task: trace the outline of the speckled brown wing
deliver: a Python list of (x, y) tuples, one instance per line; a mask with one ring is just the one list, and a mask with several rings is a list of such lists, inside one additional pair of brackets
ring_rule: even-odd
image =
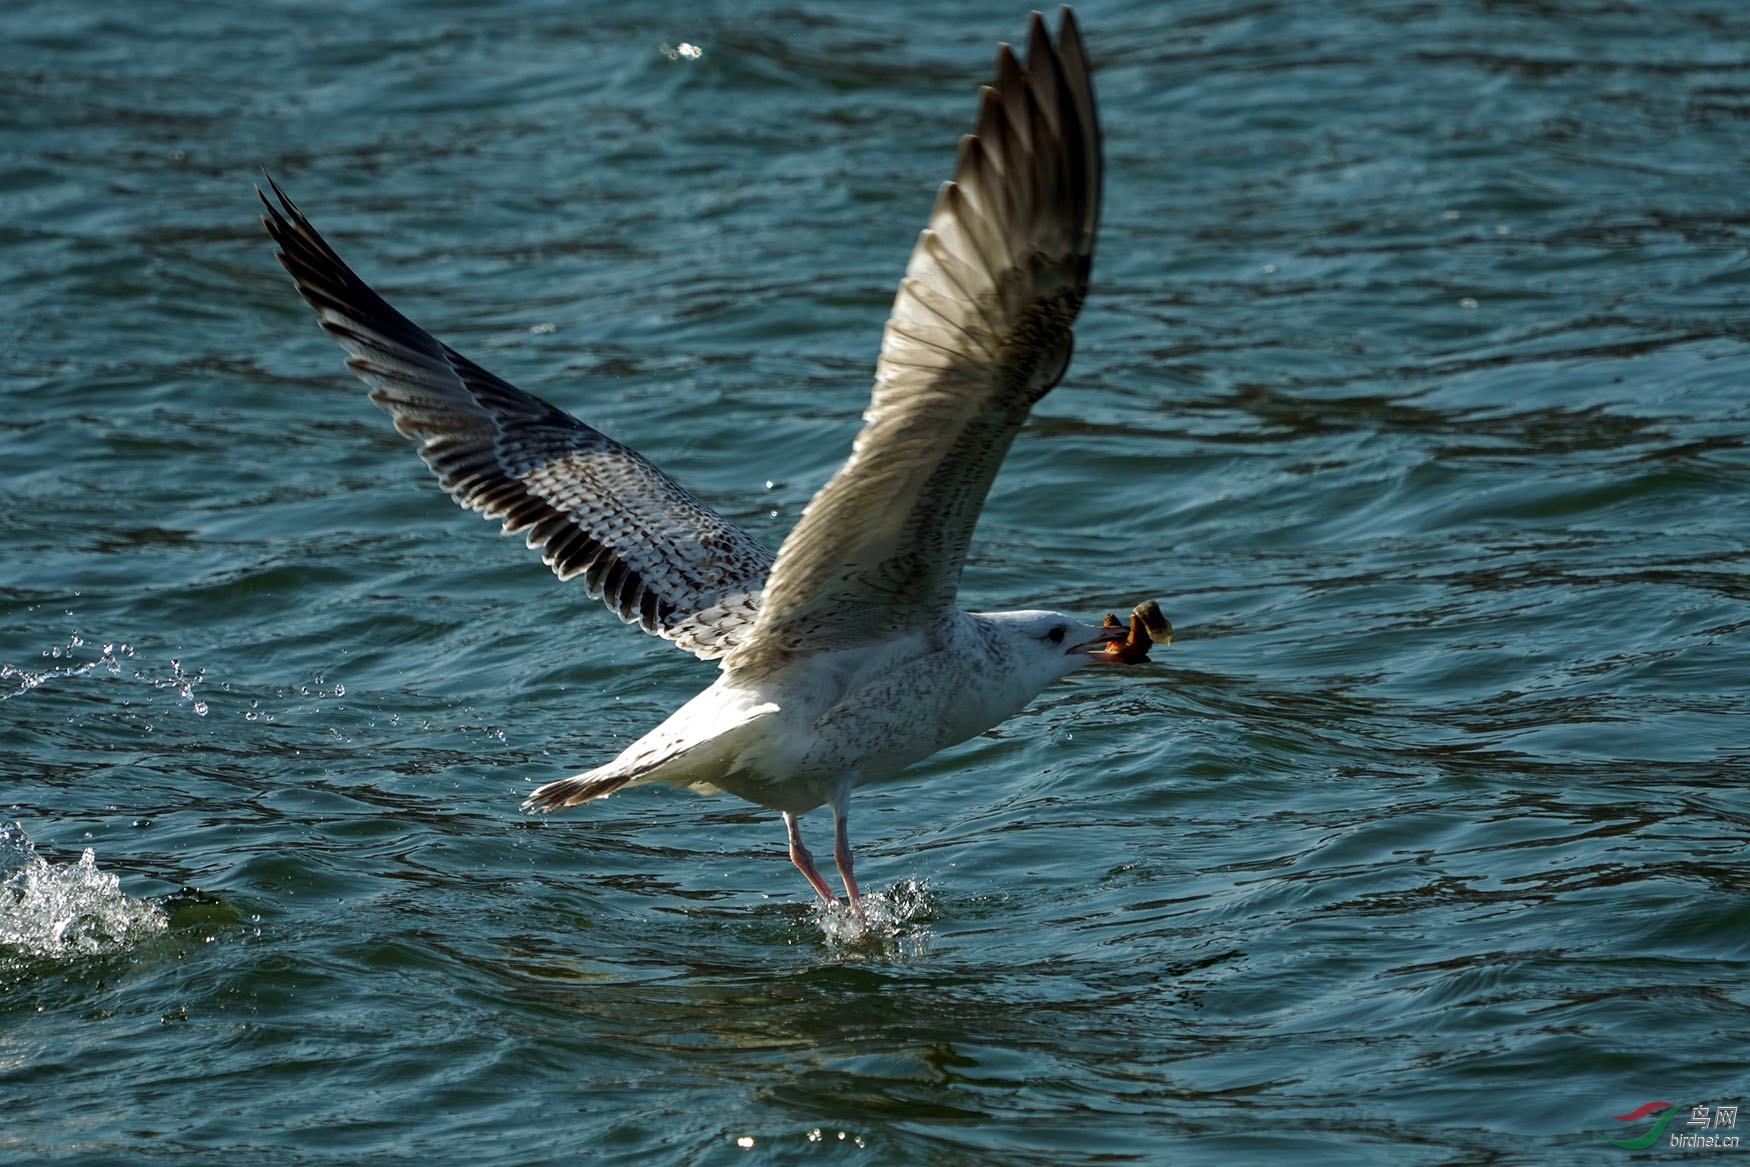
[(752, 627), (773, 557), (768, 549), (686, 491), (649, 460), (539, 398), (518, 389), (442, 344), (392, 307), (349, 268), (270, 178), (278, 207), (263, 194), (264, 225), (280, 249), (277, 256), (330, 335), (348, 355), (347, 365), (372, 388), (370, 398), (390, 415), (398, 431), (419, 442), (419, 453), (457, 503), (501, 521), (504, 534), (526, 533), (526, 540), (561, 579), (582, 578), (589, 593), (625, 619), (708, 660), (732, 650)]
[(849, 648), (913, 632), (928, 636), (952, 619), (957, 589), (973, 528), (998, 467), (1031, 408), (1064, 375), (1073, 345), (1072, 327), (1086, 292), (1100, 209), (1101, 145), (1089, 68), (1075, 19), (1065, 7), (1055, 46), (1039, 14), (1033, 14), (1024, 69), (1007, 44), (998, 47), (995, 81), (983, 89), (975, 133), (963, 138), (953, 178), (944, 185), (909, 261), (884, 334), (872, 399), (846, 465), (815, 495), (776, 557), (753, 634), (725, 661), (728, 669), (756, 671), (781, 663), (795, 647)]

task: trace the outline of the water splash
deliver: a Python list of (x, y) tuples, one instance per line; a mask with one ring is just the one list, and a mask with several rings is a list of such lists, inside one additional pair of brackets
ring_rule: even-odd
[(926, 924), (935, 917), (934, 904), (923, 881), (914, 878), (903, 881), (887, 891), (868, 892), (861, 897), (862, 918), (856, 918), (845, 904), (819, 905), (812, 916), (819, 925), (829, 948), (850, 959), (873, 957), (910, 960), (927, 955), (933, 937)]
[(127, 643), (103, 642), (99, 649), (77, 633), (71, 633), (64, 644), (51, 645), (39, 654), (48, 663), (40, 669), (9, 663), (0, 664), (0, 702), (27, 694), (49, 682), (92, 675), (127, 676), (156, 688), (171, 690), (199, 716), (207, 716), (207, 703), (197, 698), (196, 690), (205, 678), (204, 667), (186, 672), (180, 659), (170, 658), (170, 673), (164, 674), (131, 664), (135, 648)]
[(50, 662), (47, 667), (39, 671), (10, 663), (0, 664), (0, 701), (25, 694), (50, 681), (62, 678), (82, 677), (98, 671), (111, 676), (121, 676), (124, 660), (133, 656), (134, 649), (127, 644), (103, 643), (100, 653), (94, 656), (85, 639), (76, 633), (69, 635), (66, 645), (52, 645), (40, 654)]
[(160, 907), (122, 894), (117, 876), (97, 869), (93, 850), (86, 848), (77, 863), (56, 865), (37, 855), (33, 843), (17, 822), (0, 827), (0, 957), (62, 958), (106, 953), (125, 948), (139, 938), (163, 932), (169, 923)]

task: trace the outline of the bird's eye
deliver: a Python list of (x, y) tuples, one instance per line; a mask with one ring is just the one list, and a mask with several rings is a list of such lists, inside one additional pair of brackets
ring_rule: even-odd
[(1063, 642), (1066, 634), (1066, 628), (1060, 625), (1052, 628), (1048, 634), (1048, 638), (1052, 644), (1059, 644)]

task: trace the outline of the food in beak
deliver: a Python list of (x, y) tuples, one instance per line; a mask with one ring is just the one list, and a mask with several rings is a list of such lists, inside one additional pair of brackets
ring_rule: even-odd
[[(1121, 640), (1115, 636), (1103, 651), (1102, 656), (1124, 663), (1137, 663), (1147, 660), (1152, 644), (1170, 645), (1172, 638), (1172, 627), (1155, 600), (1150, 600), (1136, 606), (1132, 611), (1127, 634)], [(1117, 629), (1123, 628), (1115, 614), (1107, 614), (1104, 623), (1106, 627)]]

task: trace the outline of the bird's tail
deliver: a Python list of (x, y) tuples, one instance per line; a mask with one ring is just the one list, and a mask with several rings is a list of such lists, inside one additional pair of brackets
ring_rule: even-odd
[[(768, 702), (747, 708), (734, 705), (717, 718), (697, 725), (687, 718), (691, 703), (609, 763), (587, 772), (550, 782), (534, 790), (522, 804), (523, 810), (545, 812), (560, 810), (612, 794), (625, 786), (659, 782), (689, 786), (708, 791), (713, 778), (723, 773), (759, 731), (758, 724), (766, 715), (776, 712), (779, 706)], [(677, 721), (685, 736), (666, 732)]]
[(522, 804), (522, 810), (530, 812), (549, 812), (563, 809), (612, 794), (639, 776), (637, 772), (624, 770), (611, 764), (592, 771), (546, 783), (532, 792)]
[(627, 785), (663, 781), (675, 782), (685, 772), (699, 745), (670, 744), (667, 748), (642, 741), (613, 761), (590, 771), (550, 782), (534, 790), (522, 804), (522, 810), (545, 812), (560, 810), (609, 795)]

